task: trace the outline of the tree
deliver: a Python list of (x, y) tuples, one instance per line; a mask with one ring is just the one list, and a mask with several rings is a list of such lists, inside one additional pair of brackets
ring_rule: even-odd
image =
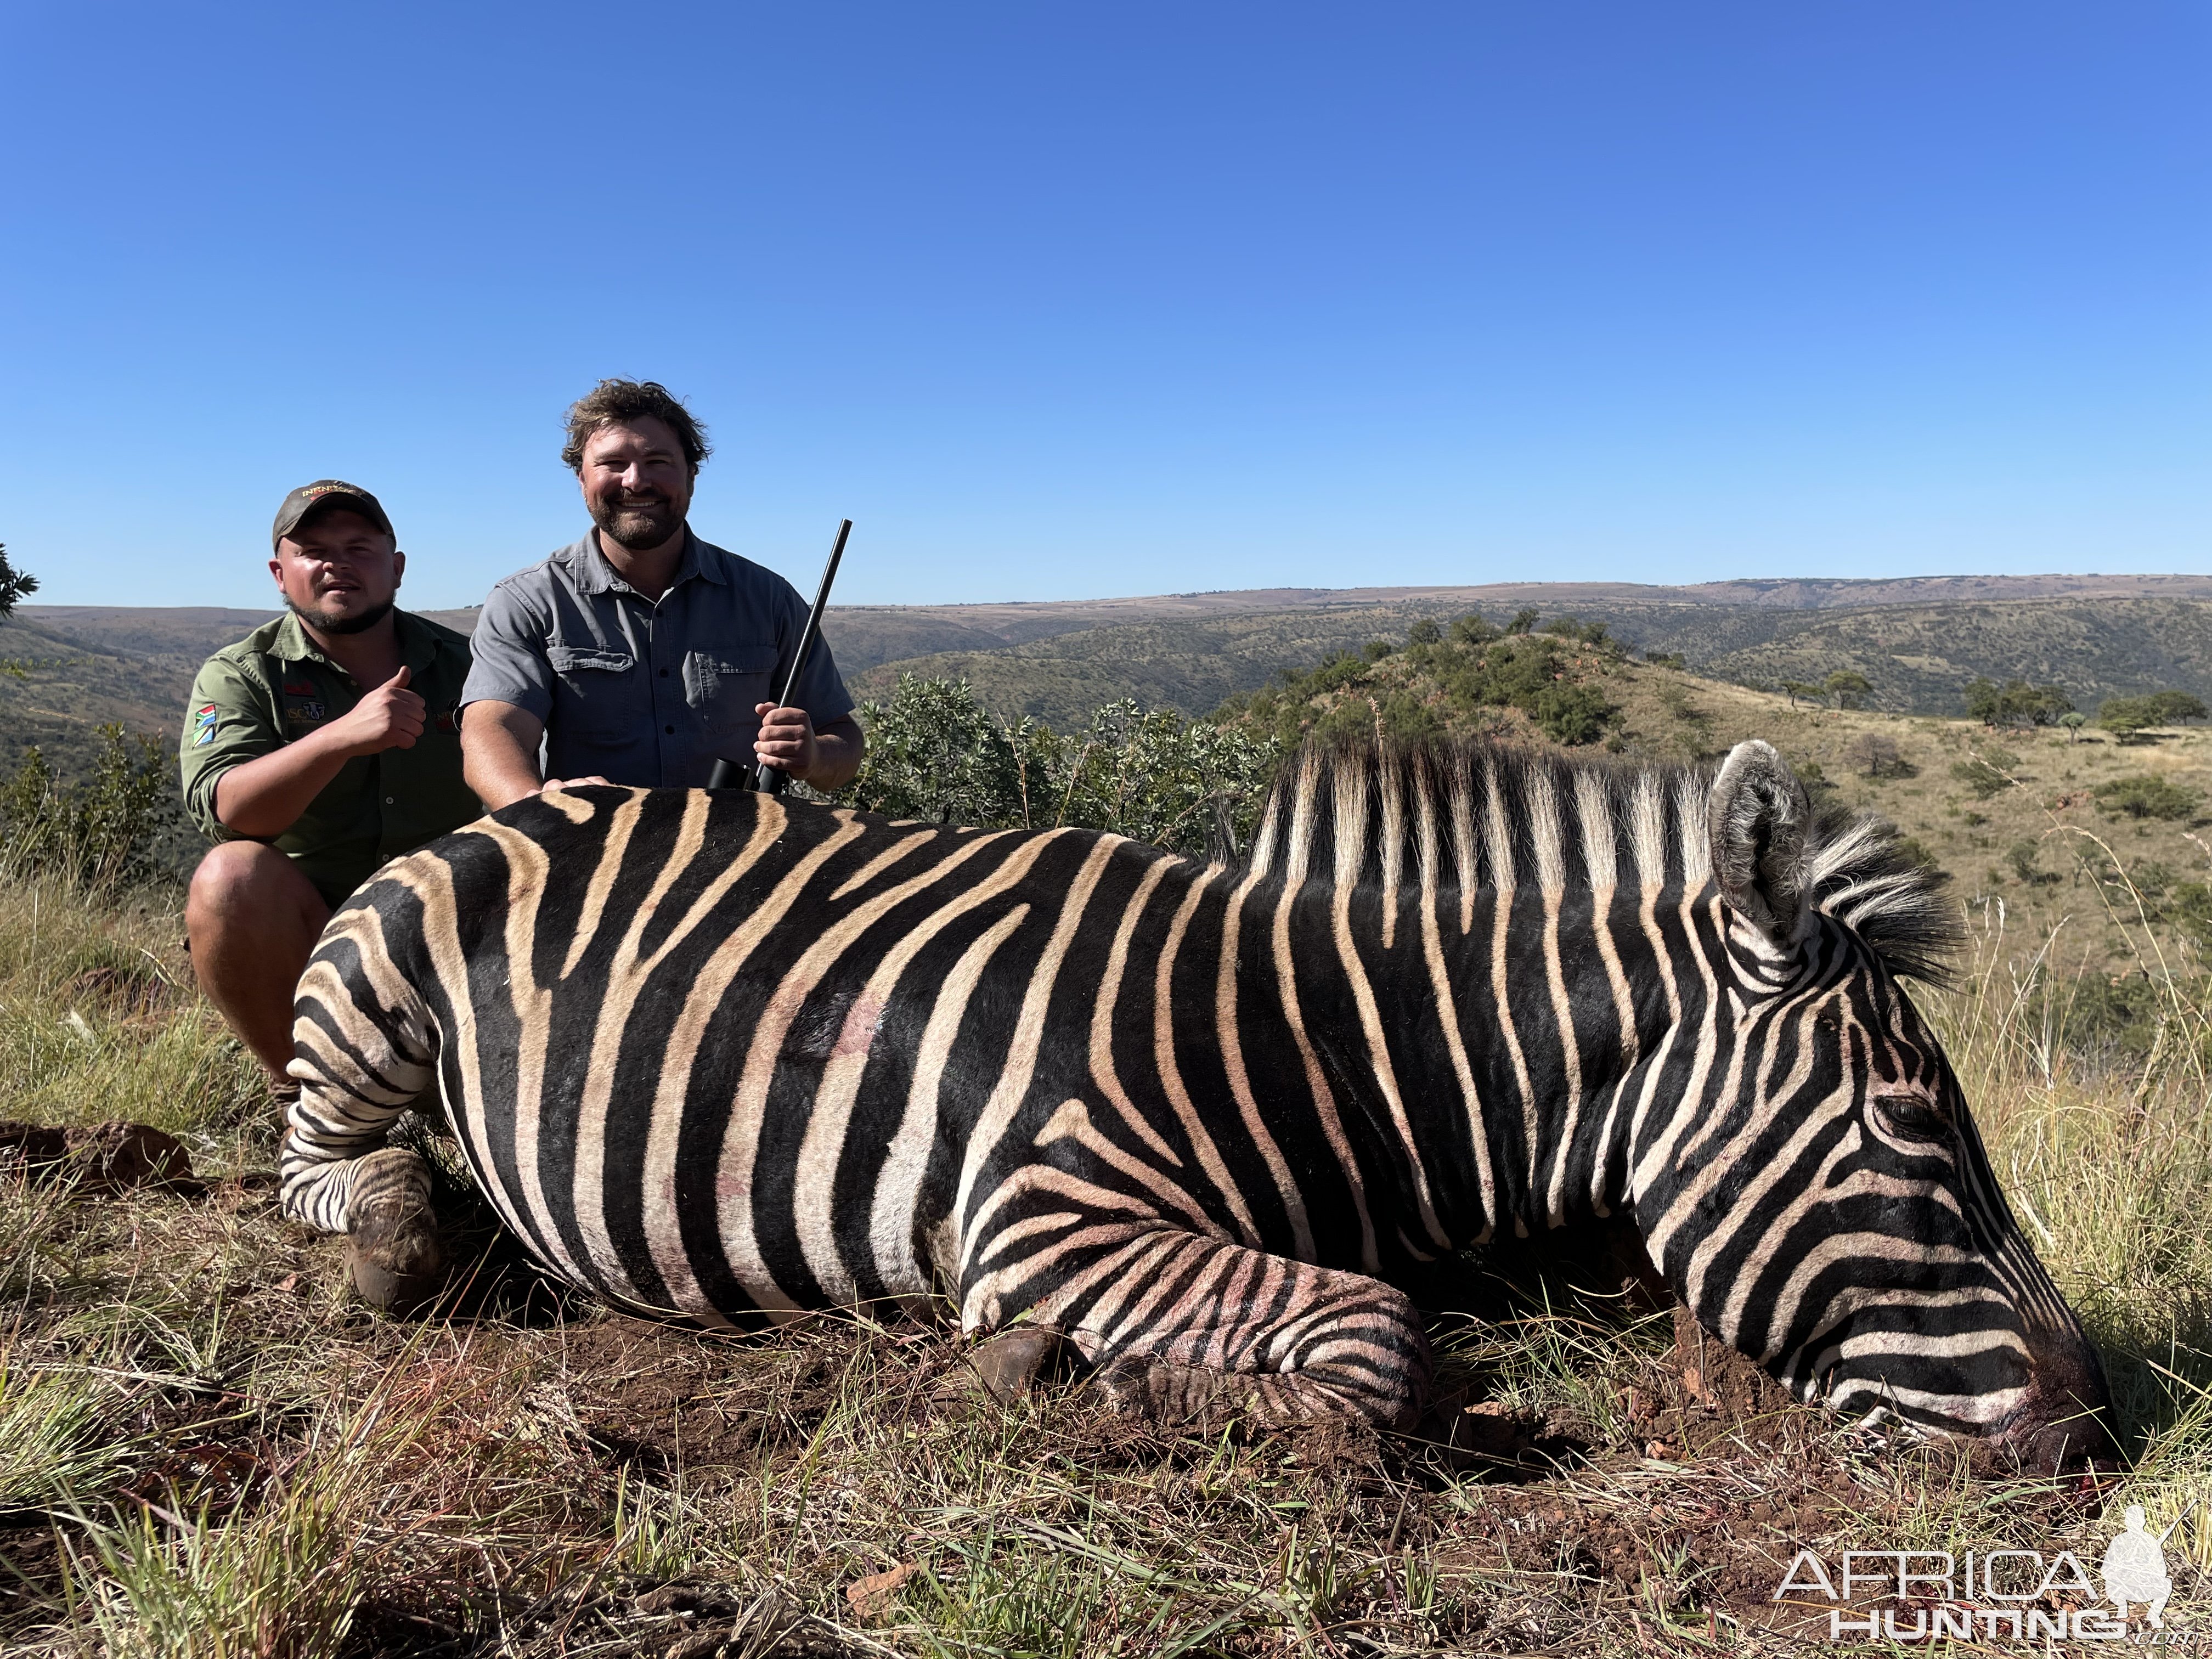
[(1845, 747), (1844, 758), (1853, 768), (1869, 779), (1899, 775), (1905, 768), (1897, 742), (1890, 737), (1870, 732), (1860, 732)]
[(0, 544), (0, 621), (6, 620), (19, 602), (38, 588), (38, 580), (27, 572), (17, 572), (11, 566), (6, 556), (4, 544)]
[(2098, 724), (2124, 743), (2136, 740), (2142, 732), (2163, 723), (2154, 698), (2148, 696), (2107, 697), (2099, 709)]
[(1857, 708), (1859, 700), (1872, 691), (1871, 683), (1862, 674), (1855, 671), (1844, 670), (1830, 674), (1823, 684), (1822, 689), (1835, 698), (1839, 709)]
[(2168, 690), (2152, 694), (2150, 700), (2162, 724), (2175, 724), (2212, 717), (2212, 712), (2202, 700), (2191, 694), (2176, 690)]
[(2139, 819), (2182, 820), (2193, 817), (2203, 802), (2200, 793), (2154, 774), (2136, 774), (2096, 785), (2092, 792), (2100, 811)]
[(1792, 680), (1784, 680), (1780, 683), (1782, 690), (1789, 696), (1792, 708), (1796, 707), (1800, 697), (1816, 702), (1822, 694), (1822, 689), (1818, 684)]
[(2087, 723), (2086, 717), (2077, 711), (2070, 710), (2060, 717), (2057, 723), (2067, 732), (2069, 743), (2072, 744), (2077, 739), (2079, 732)]
[(1524, 635), (1532, 631), (1540, 617), (1540, 611), (1533, 607), (1524, 607), (1519, 611), (1504, 630), (1507, 635)]
[(1990, 726), (2008, 726), (2023, 729), (2052, 725), (2075, 707), (2060, 687), (2051, 684), (2033, 687), (2023, 679), (2012, 678), (2001, 684), (1984, 677), (1978, 677), (1966, 687), (1965, 702), (1968, 716)]
[(1441, 641), (1443, 636), (1441, 626), (1434, 619), (1424, 617), (1414, 622), (1408, 630), (1408, 644), (1414, 646), (1434, 645)]

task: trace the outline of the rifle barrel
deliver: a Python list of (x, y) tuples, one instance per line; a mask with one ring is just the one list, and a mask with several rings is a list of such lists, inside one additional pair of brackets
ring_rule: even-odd
[[(822, 621), (853, 524), (849, 519), (842, 520), (819, 584), (811, 611), (783, 684), (778, 692), (776, 707), (787, 706), (818, 636)], [(779, 793), (786, 781), (783, 773), (763, 762), (751, 769), (750, 788), (759, 793)], [(738, 766), (726, 758), (718, 757), (707, 786), (712, 790), (738, 786)]]

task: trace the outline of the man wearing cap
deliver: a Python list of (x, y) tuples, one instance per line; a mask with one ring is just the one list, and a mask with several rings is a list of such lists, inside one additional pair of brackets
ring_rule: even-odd
[(816, 641), (787, 708), (775, 702), (804, 634), (808, 606), (781, 577), (696, 538), (686, 520), (699, 465), (708, 453), (703, 433), (684, 406), (657, 382), (605, 380), (570, 409), (563, 459), (576, 473), (594, 529), (544, 561), (501, 582), (488, 598), (474, 635), (462, 738), (469, 781), (488, 808), (495, 809), (562, 781), (678, 787), (705, 786), (719, 757), (744, 765), (764, 761), (825, 793), (842, 787), (858, 770), (866, 744), (826, 641)]
[(191, 817), (216, 843), (198, 866), (189, 892), (185, 924), (200, 985), (280, 1087), (291, 1055), (294, 990), (330, 913), (380, 864), (479, 817), (482, 809), (462, 780), (456, 711), (471, 660), (464, 636), (393, 607), (405, 563), (387, 517), (373, 494), (340, 480), (319, 480), (287, 495), (275, 520), (270, 570), (289, 612), (209, 659), (194, 682), (180, 750), (185, 802)]

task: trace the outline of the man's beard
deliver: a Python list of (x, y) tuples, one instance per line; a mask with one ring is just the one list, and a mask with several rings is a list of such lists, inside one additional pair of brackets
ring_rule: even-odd
[(395, 601), (389, 599), (356, 616), (333, 617), (301, 605), (287, 598), (287, 605), (295, 616), (325, 635), (343, 636), (362, 633), (373, 628), (392, 611)]
[(590, 504), (591, 515), (599, 530), (629, 551), (641, 551), (663, 545), (681, 531), (684, 518), (666, 496), (657, 496), (649, 501), (614, 502), (595, 498)]

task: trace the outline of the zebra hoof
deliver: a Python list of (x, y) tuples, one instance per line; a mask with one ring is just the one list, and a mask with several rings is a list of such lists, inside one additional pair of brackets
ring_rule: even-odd
[(1052, 1380), (1061, 1370), (1072, 1346), (1060, 1332), (1042, 1326), (1018, 1326), (986, 1339), (968, 1357), (982, 1389), (1000, 1404), (1009, 1404), (1037, 1386)]
[(417, 1154), (403, 1149), (386, 1148), (362, 1159), (349, 1207), (348, 1273), (356, 1289), (369, 1304), (386, 1312), (406, 1312), (434, 1298), (446, 1285), (444, 1250), (430, 1201), (428, 1170)]

